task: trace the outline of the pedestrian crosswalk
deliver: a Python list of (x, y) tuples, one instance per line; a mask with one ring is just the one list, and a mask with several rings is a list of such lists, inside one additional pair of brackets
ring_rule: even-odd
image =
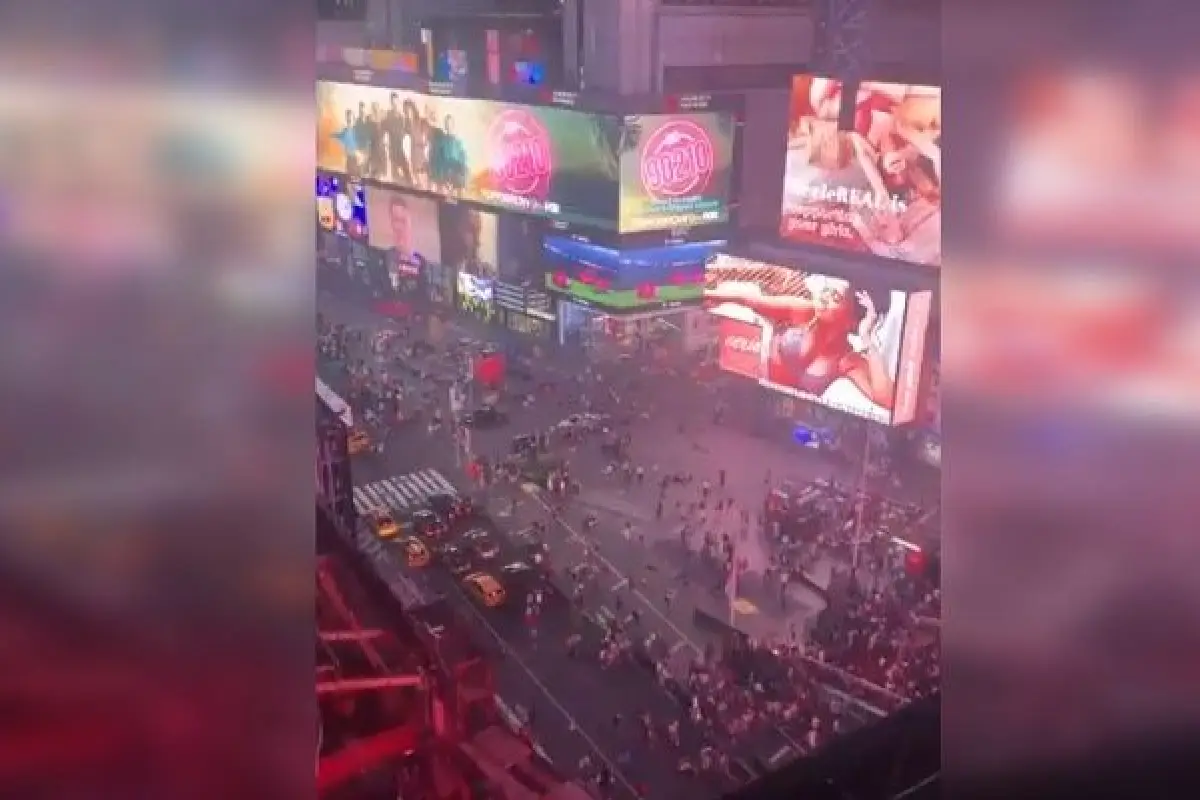
[(353, 490), (354, 509), (361, 515), (371, 510), (382, 509), (398, 510), (422, 505), (429, 496), (437, 494), (458, 494), (453, 484), (436, 469), (424, 469), (357, 486)]

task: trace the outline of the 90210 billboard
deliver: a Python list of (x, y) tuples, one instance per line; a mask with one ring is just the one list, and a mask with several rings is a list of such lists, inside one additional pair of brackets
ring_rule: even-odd
[(494, 208), (543, 216), (569, 223), (627, 233), (727, 222), (735, 126), (732, 113), (711, 111), (629, 116), (425, 93), (409, 89), (318, 81), (318, 168), (387, 186), (482, 204)]

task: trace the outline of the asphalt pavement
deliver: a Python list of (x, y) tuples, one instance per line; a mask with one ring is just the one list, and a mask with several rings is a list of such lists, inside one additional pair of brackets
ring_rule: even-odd
[[(570, 773), (585, 754), (594, 763), (608, 763), (617, 777), (617, 796), (634, 796), (640, 787), (651, 797), (684, 800), (714, 795), (728, 786), (714, 786), (679, 773), (675, 767), (679, 756), (662, 743), (646, 743), (636, 716), (646, 710), (660, 722), (683, 717), (681, 706), (659, 685), (650, 669), (621, 663), (604, 670), (593, 653), (600, 637), (599, 627), (580, 621), (561, 592), (561, 579), (546, 587), (544, 607), (533, 629), (524, 621), (519, 600), (500, 610), (483, 609), (468, 598), (458, 581), (437, 566), (412, 571), (395, 552), (382, 554), (375, 563), (412, 598), (444, 596), (459, 610), (483, 648), (493, 653), (498, 695), (508, 706), (533, 712), (532, 732), (553, 763)], [(409, 426), (393, 437), (383, 454), (369, 453), (356, 457), (353, 467), (356, 488), (433, 468), (470, 494), (464, 470), (456, 463), (453, 446), (446, 431), (429, 434), (424, 426)], [(325, 363), (319, 373), (338, 391), (345, 389), (336, 364)], [(586, 636), (581, 655), (574, 659), (567, 654), (566, 639), (576, 631)], [(328, 317), (354, 325), (366, 325), (372, 320), (355, 314), (345, 318), (322, 307)], [(495, 566), (520, 559), (517, 551), (507, 547), (495, 561)], [(698, 734), (683, 725), (684, 745), (699, 748)], [(565, 554), (557, 553), (555, 563), (566, 564)], [(593, 616), (603, 616), (601, 606), (592, 606)], [(625, 717), (620, 725), (613, 724), (615, 713)], [(496, 539), (503, 544), (505, 535), (497, 528)], [(501, 524), (518, 522), (500, 519)]]
[[(683, 716), (680, 706), (643, 666), (623, 665), (602, 669), (594, 657), (569, 658), (564, 642), (574, 630), (598, 637), (598, 628), (581, 627), (565, 598), (573, 585), (565, 571), (587, 561), (598, 568), (584, 602), (591, 617), (623, 616), (635, 608), (639, 613), (638, 634), (656, 634), (676, 671), (720, 640), (710, 628), (696, 624), (695, 610), (727, 619), (730, 607), (715, 572), (707, 572), (679, 541), (676, 522), (655, 520), (658, 479), (666, 472), (685, 471), (716, 486), (720, 469), (726, 470), (724, 496), (755, 512), (763, 503), (766, 476), (803, 482), (830, 475), (830, 468), (817, 453), (778, 446), (713, 424), (710, 415), (712, 400), (704, 391), (690, 391), (672, 378), (642, 375), (634, 388), (618, 382), (606, 402), (616, 414), (632, 417), (633, 460), (647, 469), (646, 486), (626, 488), (602, 472), (607, 463), (597, 442), (586, 442), (565, 453), (585, 491), (560, 511), (553, 511), (541, 495), (506, 485), (489, 490), (489, 508), (494, 512), (513, 506), (511, 518), (492, 513), (498, 524), (515, 530), (537, 519), (550, 522), (547, 541), (555, 588), (532, 630), (516, 609), (484, 610), (472, 604), (452, 577), (435, 566), (414, 577), (458, 606), (484, 646), (499, 655), (495, 665), (498, 694), (510, 704), (534, 710), (533, 731), (554, 762), (568, 770), (586, 753), (595, 761), (609, 761), (631, 795), (634, 785), (645, 784), (651, 797), (693, 800), (719, 791), (676, 773), (675, 758), (643, 742), (634, 717), (645, 709), (663, 721)], [(473, 493), (447, 430), (429, 433), (424, 425), (410, 425), (392, 436), (384, 453), (355, 457), (355, 486), (363, 486), (434, 468), (466, 493)], [(766, 564), (766, 546), (753, 535), (738, 544), (738, 554), (751, 562), (734, 622), (757, 636), (780, 636), (803, 627), (823, 606), (823, 599), (808, 590), (791, 589), (783, 608), (777, 591), (759, 587), (757, 575)], [(491, 456), (507, 453), (513, 435), (542, 431), (578, 410), (578, 398), (565, 391), (537, 396), (531, 407), (509, 402), (510, 424), (472, 433), (472, 450)], [(329, 319), (360, 327), (377, 328), (394, 325), (351, 302), (321, 297), (320, 308)], [(790, 741), (781, 732), (766, 730), (739, 743), (747, 756), (772, 752)], [(539, 375), (566, 385), (579, 368), (558, 354), (540, 360)], [(446, 331), (452, 337), (497, 338), (471, 321), (461, 321)], [(335, 365), (323, 364), (318, 371), (337, 391), (345, 388)], [(590, 512), (600, 520), (595, 530), (583, 536), (583, 517)], [(621, 533), (628, 520), (635, 533), (628, 539)], [(665, 411), (641, 417), (650, 404)], [(619, 712), (627, 719), (614, 726), (613, 715)], [(687, 501), (678, 489), (671, 496)]]

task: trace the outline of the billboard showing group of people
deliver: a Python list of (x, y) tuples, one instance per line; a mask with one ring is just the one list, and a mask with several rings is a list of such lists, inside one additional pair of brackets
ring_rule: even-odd
[(844, 279), (720, 254), (711, 259), (705, 273), (704, 302), (718, 318), (719, 362), (722, 369), (754, 379), (764, 386), (884, 424), (906, 424), (918, 416), (925, 338), (932, 309), (931, 292), (910, 292), (885, 286), (856, 285)]
[(861, 81), (851, 95), (841, 81), (803, 73), (794, 77), (791, 96), (780, 233), (785, 239), (939, 268), (941, 263), (941, 88), (876, 81)]
[(398, 88), (319, 81), (317, 87), (318, 118), (317, 167), (394, 188), (428, 193), (567, 222), (625, 232), (659, 230), (727, 222), (735, 125), (732, 113), (703, 112), (625, 117), (564, 108), (513, 104), (484, 99), (434, 95)]

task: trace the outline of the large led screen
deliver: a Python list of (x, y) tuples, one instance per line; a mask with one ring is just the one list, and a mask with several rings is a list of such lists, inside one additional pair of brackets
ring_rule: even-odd
[(707, 113), (631, 116), (625, 118), (620, 161), (620, 211), (619, 230), (623, 233), (682, 228), (727, 222), (732, 172), (732, 157), (735, 135), (735, 119), (731, 113)]
[(368, 215), (363, 186), (357, 181), (349, 180), (333, 175), (318, 174), (316, 178), (317, 208), (319, 226), (324, 229), (342, 236), (358, 239), (368, 238)]
[(459, 307), (486, 321), (494, 314), (494, 292), (497, 275), (498, 223), (496, 215), (459, 205), (442, 204), (439, 216), (443, 263), (456, 272), (456, 287)]
[(476, 202), (508, 210), (536, 214), (569, 222), (614, 227), (616, 218), (621, 122), (618, 117), (564, 109), (507, 104), (489, 100), (433, 96), (400, 89), (327, 82), (317, 82), (318, 123), (317, 166), (405, 189)]
[(564, 237), (546, 237), (544, 244), (544, 260), (547, 268), (546, 285), (548, 289), (591, 306), (614, 312), (629, 312), (684, 305), (699, 305), (703, 294), (705, 263), (714, 252), (725, 246), (724, 240), (621, 251)]
[(394, 275), (420, 276), (423, 263), (442, 263), (438, 203), (431, 199), (372, 186), (367, 188), (366, 199), (369, 217), (375, 221), (370, 230), (369, 243), (372, 247), (387, 253), (389, 272)]
[[(842, 82), (806, 74), (794, 77), (791, 95), (780, 235), (795, 242), (819, 245), (937, 267), (941, 264), (941, 90), (937, 87), (863, 81), (852, 100), (844, 96)], [(850, 130), (838, 129), (839, 116), (853, 116)], [(843, 103), (855, 103), (852, 115), (842, 113)]]
[(705, 273), (704, 303), (718, 317), (719, 359), (722, 369), (752, 378), (767, 387), (884, 424), (909, 422), (916, 412), (925, 330), (928, 324), (931, 299), (929, 292), (908, 296), (904, 291), (883, 286), (856, 285), (842, 279), (720, 254), (711, 259)]

